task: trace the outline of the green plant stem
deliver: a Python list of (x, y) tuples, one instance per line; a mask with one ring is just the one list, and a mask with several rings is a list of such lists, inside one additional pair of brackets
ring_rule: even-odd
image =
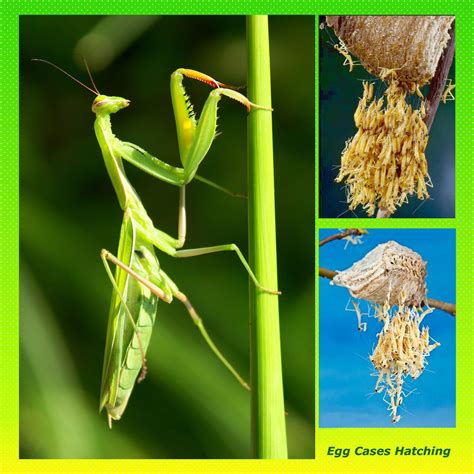
[[(252, 443), (255, 457), (267, 459), (273, 458), (287, 459), (287, 451), (280, 340), (278, 296), (267, 294), (250, 284), (251, 375), (252, 405)], [(249, 248), (250, 262), (257, 278), (264, 287), (276, 290), (278, 283), (276, 249), (272, 128), (272, 112), (263, 110), (253, 110), (248, 119)], [(268, 32), (268, 20), (266, 16), (247, 16), (248, 77), (248, 94), (251, 101), (264, 106), (271, 106), (270, 58)]]

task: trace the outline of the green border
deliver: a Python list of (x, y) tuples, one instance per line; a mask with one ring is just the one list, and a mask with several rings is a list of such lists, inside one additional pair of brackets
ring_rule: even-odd
[[(109, 0), (98, 2), (89, 0), (34, 2), (19, 2), (3, 0), (0, 28), (2, 53), (0, 74), (2, 91), (1, 144), (2, 155), (0, 180), (1, 218), (0, 256), (1, 260), (0, 293), (1, 298), (0, 375), (2, 381), (0, 431), (2, 438), (0, 445), (1, 467), (2, 472), (95, 472), (99, 471), (124, 472), (162, 471), (167, 472), (289, 472), (367, 471), (468, 472), (472, 458), (472, 328), (470, 307), (472, 295), (472, 199), (471, 195), (472, 111), (471, 88), (473, 12), (471, 1), (409, 0), (374, 2), (370, 0), (282, 1), (235, 0), (231, 2), (206, 0), (142, 1), (130, 0), (119, 3)], [(22, 14), (106, 14), (303, 14), (316, 15), (332, 13), (357, 14), (450, 14), (456, 15), (456, 219), (396, 219), (380, 220), (350, 219), (322, 219), (317, 221), (317, 227), (451, 227), (457, 230), (457, 426), (453, 429), (435, 430), (398, 429), (394, 430), (373, 429), (317, 430), (317, 461), (122, 461), (64, 460), (18, 461), (18, 441), (19, 291), (18, 277), (19, 181), (19, 65), (18, 16)], [(413, 438), (427, 444), (442, 439), (445, 445), (454, 448), (452, 456), (446, 459), (338, 459), (327, 459), (323, 451), (328, 442), (351, 445), (361, 441), (380, 443), (394, 432), (399, 440)], [(316, 183), (316, 210), (318, 208)]]

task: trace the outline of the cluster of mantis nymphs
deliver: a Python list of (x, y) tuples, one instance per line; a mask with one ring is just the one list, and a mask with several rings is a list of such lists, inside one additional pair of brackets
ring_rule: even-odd
[(370, 358), (376, 372), (377, 379), (374, 390), (375, 393), (384, 393), (384, 401), (388, 404), (388, 408), (393, 423), (397, 423), (401, 417), (398, 413), (398, 409), (403, 402), (403, 398), (408, 396), (411, 392), (406, 393), (403, 389), (405, 380), (409, 376), (413, 381), (420, 376), (428, 363), (427, 358), (433, 349), (439, 346), (438, 341), (430, 345), (429, 327), (419, 328), (425, 316), (433, 311), (431, 307), (423, 311), (417, 308), (405, 306), (403, 299), (399, 306), (391, 310), (388, 303), (375, 306), (375, 316), (385, 324), (378, 336), (378, 342)]
[[(183, 258), (224, 251), (235, 252), (257, 288), (271, 294), (280, 294), (275, 290), (266, 289), (261, 286), (236, 244), (228, 244), (192, 249), (181, 250), (185, 242), (186, 232), (185, 187), (195, 178), (220, 190), (229, 191), (196, 174), (200, 164), (207, 154), (216, 135), (218, 102), (224, 95), (244, 105), (248, 112), (252, 109), (273, 110), (253, 103), (242, 94), (207, 75), (194, 70), (181, 68), (171, 75), (171, 95), (178, 139), (180, 159), (183, 167), (174, 167), (156, 158), (138, 146), (118, 139), (112, 132), (110, 115), (129, 106), (130, 101), (121, 97), (100, 95), (90, 75), (93, 90), (54, 64), (44, 60), (38, 60), (57, 68), (97, 96), (92, 105), (92, 110), (96, 117), (94, 128), (107, 170), (121, 207), (124, 211), (117, 256), (103, 248), (101, 255), (105, 268), (113, 287), (108, 322), (99, 408), (107, 411), (109, 426), (123, 415), (136, 382), (143, 380), (147, 372), (146, 353), (150, 340), (159, 300), (169, 303), (175, 298), (183, 303), (210, 348), (226, 367), (245, 388), (250, 388), (216, 346), (208, 334), (200, 318), (187, 297), (161, 268), (155, 253), (156, 248), (174, 257)], [(178, 238), (173, 237), (155, 227), (137, 193), (126, 176), (123, 159), (160, 180), (179, 188)], [(213, 88), (208, 97), (198, 121), (183, 84), (184, 77), (202, 82)], [(109, 265), (110, 261), (116, 266), (115, 276)]]
[[(379, 334), (377, 343), (369, 358), (375, 370), (376, 381), (374, 393), (382, 393), (389, 410), (392, 422), (396, 423), (401, 419), (398, 410), (403, 401), (411, 392), (404, 392), (404, 384), (407, 377), (415, 380), (422, 374), (431, 351), (440, 345), (436, 340), (431, 345), (428, 327), (421, 327), (424, 318), (434, 310), (426, 306), (426, 264), (416, 252), (393, 241), (389, 241), (374, 248), (348, 269), (337, 273), (332, 280), (334, 284), (348, 288), (352, 297), (367, 301), (372, 309), (367, 314), (371, 314), (384, 325)], [(362, 321), (362, 314), (357, 301), (353, 301), (354, 309), (357, 316), (359, 331), (366, 331), (367, 323)]]
[(431, 185), (425, 155), (428, 138), (428, 130), (424, 122), (425, 110), (422, 94), (416, 85), (413, 89), (421, 99), (420, 109), (415, 109), (406, 101), (410, 91), (400, 85), (396, 79), (396, 70), (381, 71), (381, 78), (391, 79), (389, 85), (382, 98), (374, 98), (374, 83), (363, 82), (364, 92), (354, 115), (355, 124), (358, 130), (355, 136), (348, 140), (342, 153), (340, 172), (335, 181), (340, 182), (345, 179), (349, 209), (353, 210), (361, 204), (369, 216), (373, 215), (377, 206), (392, 213), (407, 200), (408, 196), (416, 193), (419, 199), (430, 198), (426, 187)]

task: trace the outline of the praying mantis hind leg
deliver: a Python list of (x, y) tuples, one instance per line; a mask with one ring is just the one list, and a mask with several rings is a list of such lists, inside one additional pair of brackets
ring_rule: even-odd
[(157, 297), (168, 303), (170, 302), (170, 298), (162, 290), (152, 283), (148, 281), (122, 262), (107, 250), (102, 248), (101, 256), (106, 272), (113, 287), (125, 311), (125, 313), (132, 327), (137, 338), (141, 359), (141, 371), (137, 381), (139, 383), (145, 379), (148, 370), (144, 346), (139, 328), (126, 302), (124, 297), (117, 284), (109, 264), (110, 261), (141, 283), (148, 287)]
[(280, 295), (281, 291), (268, 289), (262, 286), (256, 277), (242, 253), (236, 244), (230, 243), (232, 244), (226, 244), (214, 246), (200, 248), (179, 250), (174, 253), (173, 256), (179, 258), (185, 258), (204, 255), (214, 253), (226, 251), (232, 251), (236, 253), (239, 259), (246, 270), (249, 276), (257, 288), (266, 293), (274, 295)]
[(202, 336), (205, 340), (208, 345), (214, 353), (224, 365), (234, 376), (242, 386), (248, 390), (250, 390), (250, 386), (248, 384), (233, 367), (227, 360), (222, 353), (216, 346), (209, 335), (204, 325), (202, 320), (195, 310), (187, 296), (179, 290), (174, 292), (174, 296), (185, 306), (188, 312), (194, 323), (198, 328)]
[[(104, 263), (107, 273), (125, 308), (128, 316), (139, 341), (140, 349), (142, 357), (142, 371), (137, 381), (140, 382), (145, 378), (147, 371), (146, 360), (141, 341), (139, 330), (117, 286), (107, 261), (110, 261), (126, 272), (133, 278), (143, 285), (160, 299), (167, 303), (172, 303), (172, 298), (153, 282), (143, 277), (131, 268), (123, 263), (108, 251), (103, 249), (101, 253), (101, 257)], [(201, 319), (185, 294), (181, 292), (173, 281), (161, 269), (158, 273), (164, 287), (167, 287), (176, 298), (183, 303), (187, 310), (209, 347), (224, 365), (234, 376), (244, 388), (250, 390), (249, 386), (232, 365), (228, 361), (210, 337)]]
[(187, 296), (182, 292), (181, 292), (177, 286), (165, 272), (161, 271), (161, 275), (171, 289), (174, 295), (185, 307), (194, 323), (199, 330), (202, 336), (212, 351), (245, 389), (250, 390), (250, 386), (248, 384), (228, 361), (222, 353), (217, 347), (209, 335), (205, 327), (201, 318), (198, 314)]

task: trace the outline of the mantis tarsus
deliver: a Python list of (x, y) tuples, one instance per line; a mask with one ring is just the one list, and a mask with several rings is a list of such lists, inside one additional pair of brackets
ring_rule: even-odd
[[(194, 177), (219, 189), (224, 189), (207, 180), (196, 175), (199, 166), (211, 147), (216, 131), (218, 103), (223, 95), (242, 103), (248, 110), (255, 109), (272, 110), (252, 103), (243, 95), (205, 74), (189, 69), (178, 69), (171, 76), (171, 96), (176, 125), (180, 158), (183, 168), (174, 167), (154, 157), (137, 145), (119, 140), (112, 132), (110, 116), (129, 105), (130, 101), (121, 97), (103, 95), (99, 93), (89, 72), (93, 88), (88, 87), (54, 64), (43, 60), (39, 60), (55, 67), (98, 96), (93, 100), (92, 109), (96, 116), (94, 127), (107, 170), (115, 190), (120, 205), (124, 213), (117, 256), (103, 248), (101, 255), (105, 269), (113, 286), (113, 290), (109, 313), (99, 410), (106, 409), (110, 428), (113, 420), (119, 420), (124, 413), (134, 385), (145, 378), (147, 370), (145, 355), (148, 347), (159, 299), (169, 303), (175, 298), (182, 302), (207, 343), (221, 361), (245, 388), (250, 388), (211, 340), (200, 318), (187, 297), (161, 268), (155, 253), (156, 248), (174, 257), (183, 258), (223, 251), (235, 251), (254, 284), (261, 290), (273, 294), (280, 293), (261, 286), (236, 244), (229, 244), (193, 249), (181, 250), (185, 242), (186, 232), (185, 187)], [(123, 159), (160, 180), (179, 187), (178, 238), (173, 237), (155, 227), (148, 215), (137, 193), (128, 180), (123, 165)], [(214, 88), (206, 100), (199, 121), (195, 116), (192, 105), (183, 85), (184, 76), (203, 82)], [(116, 266), (115, 276), (110, 268), (109, 261)]]

